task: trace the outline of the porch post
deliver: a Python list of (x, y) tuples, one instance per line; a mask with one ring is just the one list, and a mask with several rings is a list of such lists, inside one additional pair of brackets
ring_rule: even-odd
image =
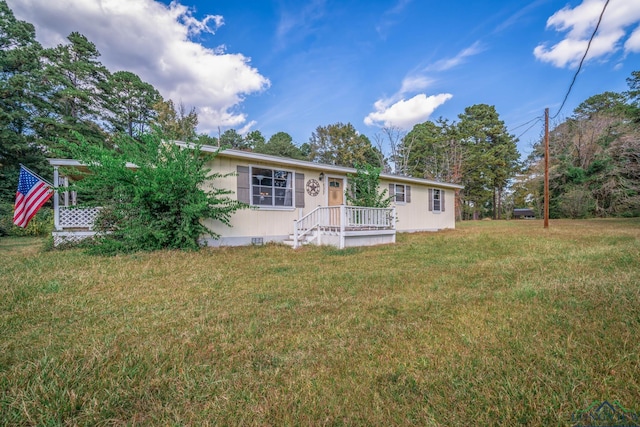
[(56, 231), (60, 230), (59, 207), (59, 196), (58, 192), (59, 182), (59, 166), (54, 166), (53, 182), (54, 186), (53, 204), (54, 210), (54, 228)]
[(68, 177), (65, 176), (63, 179), (63, 184), (65, 188), (64, 195), (64, 207), (66, 208), (70, 206), (69, 201), (69, 193), (68, 188), (69, 184)]
[(345, 232), (346, 212), (346, 208), (344, 204), (340, 205), (340, 238), (339, 249), (344, 249), (345, 247)]
[(298, 220), (294, 220), (294, 228), (293, 232), (294, 236), (294, 243), (293, 248), (296, 249), (298, 248)]
[(396, 230), (396, 222), (397, 224), (396, 217), (396, 206), (393, 206), (392, 211), (392, 229), (395, 230)]

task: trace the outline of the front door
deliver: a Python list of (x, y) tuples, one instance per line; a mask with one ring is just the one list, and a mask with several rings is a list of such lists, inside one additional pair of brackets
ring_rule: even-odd
[(328, 202), (328, 206), (338, 206), (344, 204), (344, 196), (343, 179), (339, 178), (328, 178), (328, 195), (329, 197)]

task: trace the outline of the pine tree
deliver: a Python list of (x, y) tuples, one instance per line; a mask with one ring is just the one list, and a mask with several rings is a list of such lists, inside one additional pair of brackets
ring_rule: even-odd
[(38, 87), (40, 79), (40, 57), (42, 48), (35, 38), (35, 30), (32, 24), (17, 20), (5, 1), (1, 0), (0, 5), (0, 203), (12, 204), (15, 199), (20, 163), (43, 175), (50, 175), (43, 149), (34, 137), (34, 122), (40, 101), (37, 94), (42, 89)]

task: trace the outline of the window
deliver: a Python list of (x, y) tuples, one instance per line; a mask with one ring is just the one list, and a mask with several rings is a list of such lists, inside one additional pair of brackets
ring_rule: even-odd
[(436, 211), (441, 211), (441, 190), (437, 189), (433, 189), (433, 210)]
[(288, 171), (273, 169), (269, 169), (258, 167), (251, 167), (251, 204), (258, 206), (285, 207), (293, 207), (293, 182), (294, 176), (292, 172)]
[(429, 189), (429, 211), (438, 212), (444, 212), (445, 208), (444, 191), (440, 189)]
[(396, 184), (395, 187), (395, 198), (396, 202), (399, 202), (404, 203), (405, 201), (405, 186), (403, 185)]
[(399, 203), (411, 203), (411, 186), (407, 185), (397, 184), (389, 184), (389, 195), (393, 198), (391, 199)]

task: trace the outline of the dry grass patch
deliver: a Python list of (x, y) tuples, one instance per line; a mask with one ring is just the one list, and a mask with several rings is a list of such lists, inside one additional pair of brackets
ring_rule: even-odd
[(537, 221), (463, 223), (451, 232), (399, 235), (397, 245), (341, 250), (309, 247), (296, 251), (279, 245), (131, 255), (106, 258), (85, 255), (77, 250), (41, 252), (39, 240), (9, 239), (0, 241), (0, 386), (0, 418), (6, 424), (34, 424), (343, 425), (432, 425), (497, 424), (568, 425), (573, 411), (584, 409), (593, 401), (616, 400), (640, 412), (640, 286), (640, 220), (596, 220), (592, 221), (553, 221), (548, 231)]

